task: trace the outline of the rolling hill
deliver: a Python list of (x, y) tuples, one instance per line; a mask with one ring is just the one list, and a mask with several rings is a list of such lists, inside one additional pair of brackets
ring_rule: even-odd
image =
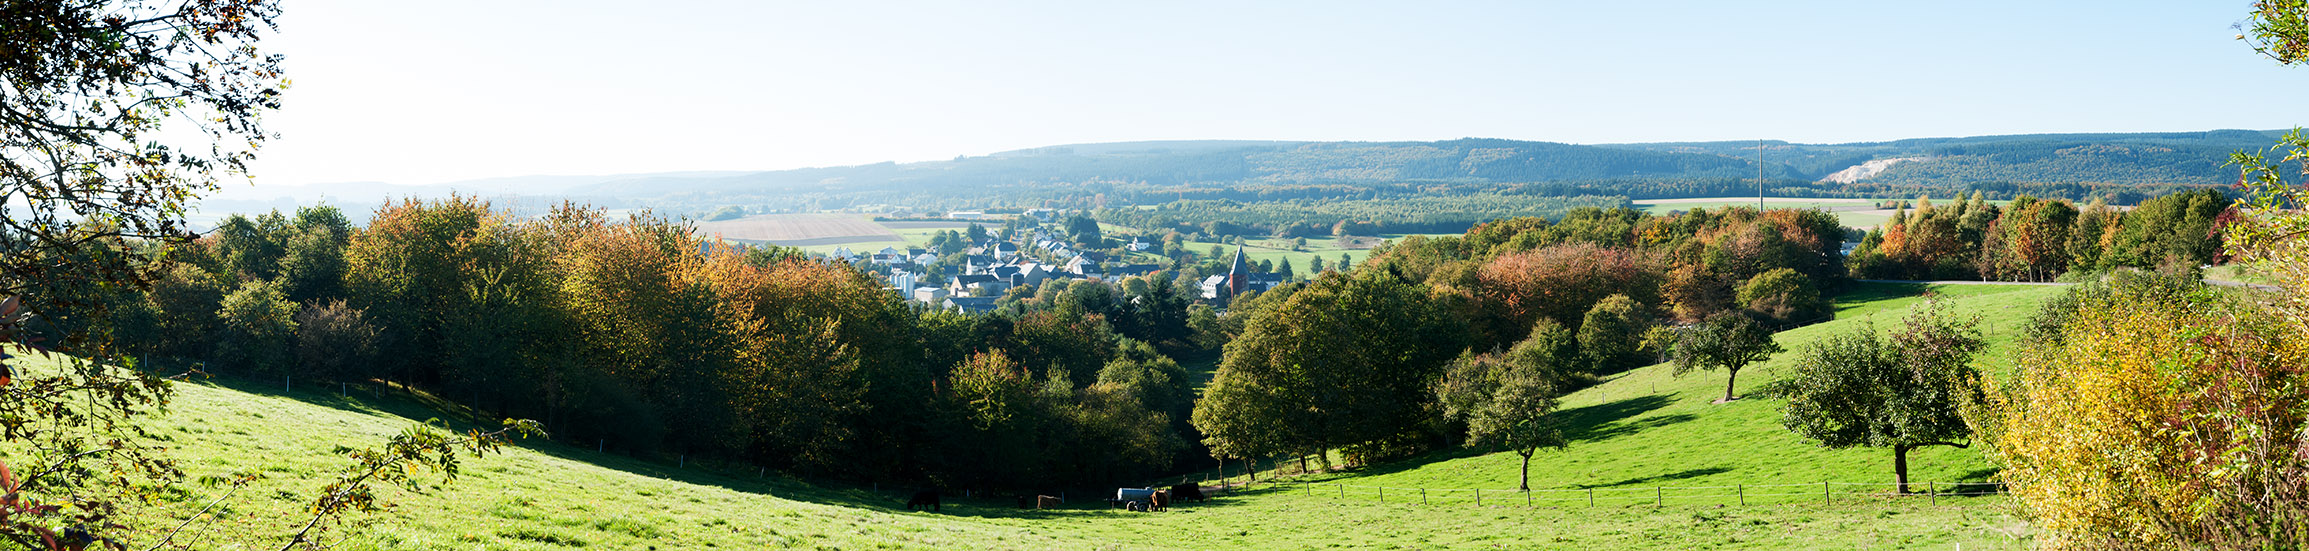
[[(1513, 490), (1513, 454), (1444, 453), (1349, 471), (1292, 477), (1154, 514), (1120, 512), (1081, 495), (1057, 511), (1018, 511), (1007, 498), (950, 497), (942, 513), (908, 512), (901, 506), (908, 488), (801, 480), (742, 466), (675, 457), (629, 457), (561, 443), (532, 441), (501, 455), (466, 460), (463, 476), (448, 484), (428, 475), (417, 492), (386, 491), (390, 512), (362, 517), (327, 537), (342, 549), (795, 548), (838, 549), (1011, 549), (1342, 548), (1671, 549), (1829, 547), (1990, 549), (2025, 547), (2029, 532), (2001, 498), (1893, 499), (1865, 486), (1837, 486), (1833, 503), (1823, 503), (1816, 483), (1888, 481), (1886, 454), (1879, 450), (1826, 450), (1802, 442), (1778, 427), (1776, 405), (1766, 398), (1708, 405), (1721, 380), (1714, 372), (1674, 378), (1655, 365), (1627, 373), (1566, 399), (1573, 444), (1543, 453), (1534, 466), (1535, 484), (1557, 500), (1526, 507)], [(184, 385), (168, 413), (147, 420), (183, 464), (189, 480), (140, 513), (164, 529), (230, 492), (189, 537), (202, 549), (276, 547), (289, 531), (302, 504), (347, 461), (331, 452), (341, 445), (367, 446), (417, 420), (461, 417), (458, 407), (424, 396), (356, 387), (282, 386), (248, 381), (214, 380)], [(1995, 357), (2011, 344), (2013, 327), (2055, 287), (1862, 284), (1839, 302), (1840, 319), (1780, 334), (1789, 349), (1874, 318), (1884, 328), (1924, 291), (1956, 299), (1960, 312), (1983, 315), (1994, 330)], [(1943, 448), (1912, 457), (1918, 481), (1986, 480), (1993, 468), (1978, 451)], [(1795, 491), (1742, 488), (1754, 501), (1739, 505), (1723, 485), (1802, 484)], [(1743, 390), (1768, 381), (1785, 356), (1745, 374)], [(214, 481), (238, 472), (261, 476), (236, 494)], [(1441, 488), (1484, 488), (1489, 498), (1479, 506), (1470, 494)], [(1590, 486), (1604, 493), (1593, 508), (1577, 498)]]

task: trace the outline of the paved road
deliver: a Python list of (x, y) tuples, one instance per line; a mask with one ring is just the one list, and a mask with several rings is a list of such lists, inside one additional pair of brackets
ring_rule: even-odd
[[(1854, 281), (1878, 283), (1927, 284), (1973, 285), (2019, 285), (2042, 286), (2063, 286), (2074, 285), (2074, 283), (2052, 282), (2011, 282), (1960, 280), (1895, 280), (1859, 279)], [(2281, 291), (2278, 286), (2224, 280), (2204, 279), (2204, 283), (2220, 286), (2248, 288), (2265, 291)]]

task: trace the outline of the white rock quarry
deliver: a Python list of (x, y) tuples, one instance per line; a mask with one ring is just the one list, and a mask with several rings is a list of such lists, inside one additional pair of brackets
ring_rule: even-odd
[(1823, 177), (1818, 181), (1850, 184), (1874, 176), (1901, 162), (1926, 160), (1928, 157), (1902, 157), (1897, 158), (1870, 160), (1854, 166), (1846, 168)]

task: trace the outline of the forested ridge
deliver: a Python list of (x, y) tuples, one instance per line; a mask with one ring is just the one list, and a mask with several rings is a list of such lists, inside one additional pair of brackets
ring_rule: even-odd
[[(2274, 132), (2219, 129), (2206, 132), (2022, 135), (1916, 139), (1840, 144), (1764, 142), (1759, 175), (1757, 141), (1588, 145), (1478, 138), (1428, 142), (1259, 142), (1193, 141), (1066, 145), (926, 162), (877, 164), (702, 176), (666, 175), (612, 180), (564, 190), (558, 196), (577, 197), (609, 207), (654, 207), (661, 213), (699, 215), (734, 204), (756, 213), (872, 208), (933, 212), (1036, 207), (1092, 209), (1161, 204), (1179, 200), (1288, 201), (1346, 201), (1479, 193), (1545, 196), (1621, 196), (1636, 199), (1753, 195), (1760, 175), (1770, 195), (1797, 197), (1904, 197), (1982, 192), (2000, 201), (2023, 195), (2125, 205), (2178, 191), (2234, 184), (2236, 175), (2219, 161), (2230, 152), (2266, 148)], [(1872, 159), (1916, 158), (1853, 184), (1822, 182), (1821, 177)]]

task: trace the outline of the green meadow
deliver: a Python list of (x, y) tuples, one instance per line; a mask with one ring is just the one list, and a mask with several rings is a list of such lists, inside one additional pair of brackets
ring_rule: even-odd
[[(1514, 492), (1517, 458), (1513, 453), (1443, 452), (1361, 468), (1298, 474), (1295, 462), (1266, 461), (1259, 482), (1246, 486), (1239, 470), (1185, 475), (1234, 481), (1237, 487), (1210, 500), (1149, 514), (1113, 510), (1095, 496), (1076, 495), (1064, 509), (1018, 510), (1007, 496), (949, 496), (942, 512), (912, 512), (902, 506), (909, 488), (798, 479), (741, 465), (675, 456), (636, 457), (549, 441), (525, 441), (499, 455), (466, 459), (455, 481), (425, 473), (417, 490), (386, 490), (387, 512), (355, 515), (325, 538), (343, 549), (1223, 549), (1519, 549), (2024, 548), (2031, 534), (2004, 497), (1893, 496), (1888, 451), (1822, 449), (1778, 427), (1776, 402), (1754, 396), (1718, 406), (1724, 375), (1702, 371), (1677, 377), (1658, 365), (1627, 372), (1567, 397), (1562, 410), (1571, 444), (1541, 451), (1532, 464), (1533, 494)], [(458, 427), (471, 413), (428, 395), (368, 387), (212, 379), (184, 384), (166, 412), (146, 419), (187, 475), (141, 512), (144, 542), (184, 519), (194, 522), (176, 541), (202, 549), (277, 548), (301, 519), (304, 505), (347, 464), (338, 447), (369, 447), (411, 424), (436, 419)], [(1960, 312), (1981, 316), (1995, 343), (1985, 368), (1998, 373), (2020, 323), (2058, 287), (2026, 286), (1857, 284), (1843, 293), (1837, 320), (1780, 333), (1791, 352), (1824, 336), (1872, 322), (1885, 331), (1924, 293), (1954, 299)], [(1931, 448), (1911, 455), (1912, 474), (1917, 482), (1992, 482), (1996, 468), (1977, 449)], [(1743, 394), (1778, 377), (1793, 352), (1740, 374)], [(238, 490), (223, 481), (244, 473), (258, 478)]]

